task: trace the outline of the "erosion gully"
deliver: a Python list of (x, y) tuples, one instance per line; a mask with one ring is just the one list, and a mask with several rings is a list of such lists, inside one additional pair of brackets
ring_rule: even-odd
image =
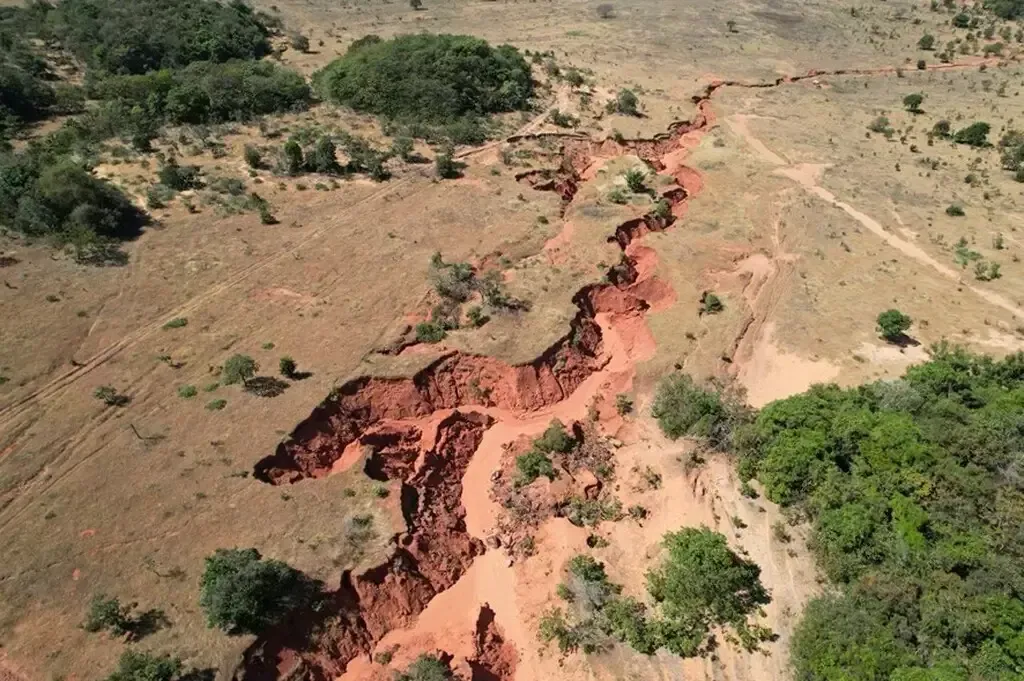
[[(761, 83), (713, 81), (693, 100), (697, 112), (692, 120), (673, 123), (666, 132), (649, 139), (600, 141), (575, 133), (510, 136), (508, 143), (549, 138), (560, 140), (562, 160), (559, 169), (522, 172), (516, 178), (538, 190), (558, 192), (567, 208), (572, 203), (584, 173), (593, 163), (633, 154), (677, 182), (660, 194), (672, 207), (671, 216), (662, 220), (649, 213), (622, 222), (607, 238), (623, 250), (622, 261), (608, 269), (605, 283), (586, 285), (572, 299), (578, 310), (566, 334), (528, 364), (510, 365), (492, 357), (455, 351), (443, 355), (413, 376), (404, 378), (357, 377), (331, 393), (273, 454), (256, 463), (254, 476), (273, 486), (303, 483), (359, 461), (365, 446), (372, 450), (363, 467), (370, 478), (400, 484), (405, 530), (395, 537), (389, 559), (360, 573), (343, 572), (339, 586), (315, 609), (302, 610), (260, 636), (246, 651), (234, 677), (246, 681), (276, 681), (283, 678), (328, 681), (342, 676), (355, 658), (367, 660), (387, 633), (409, 626), (436, 596), (452, 587), (488, 548), (477, 534), (489, 528), (479, 520), (467, 526), (467, 510), (463, 502), (464, 477), (489, 430), (505, 443), (524, 433), (523, 419), (550, 412), (553, 408), (595, 393), (594, 378), (607, 371), (631, 373), (632, 364), (645, 357), (632, 344), (648, 310), (671, 301), (672, 290), (653, 276), (657, 255), (637, 242), (648, 233), (668, 229), (684, 215), (687, 202), (701, 187), (700, 174), (682, 164), (686, 153), (715, 122), (710, 99), (722, 87), (768, 88), (827, 75), (870, 75), (894, 73), (894, 68), (818, 72)], [(483, 604), (476, 619), (474, 653), (465, 660), (458, 676), (475, 681), (512, 681), (518, 656), (489, 606)], [(474, 486), (490, 484), (486, 473), (474, 475)], [(938, 69), (972, 66), (983, 62), (933, 66)], [(442, 661), (451, 663), (451, 656), (440, 650)]]

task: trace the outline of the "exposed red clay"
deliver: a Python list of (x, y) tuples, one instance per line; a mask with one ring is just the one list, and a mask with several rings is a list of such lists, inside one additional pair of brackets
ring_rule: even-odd
[[(378, 480), (402, 480), (401, 506), (408, 529), (397, 537), (389, 560), (360, 574), (343, 573), (339, 587), (316, 609), (297, 613), (263, 635), (248, 649), (235, 677), (247, 681), (273, 681), (283, 677), (325, 681), (339, 677), (355, 657), (367, 658), (385, 633), (409, 625), (436, 595), (452, 586), (484, 549), (483, 542), (467, 533), (462, 496), (462, 477), (492, 418), (475, 412), (463, 413), (456, 409), (476, 404), (522, 414), (561, 402), (608, 361), (596, 315), (607, 314), (634, 344), (654, 346), (642, 318), (652, 304), (662, 305), (672, 298), (671, 288), (652, 277), (657, 261), (653, 251), (634, 246), (635, 240), (652, 231), (662, 231), (674, 222), (676, 210), (700, 184), (695, 172), (677, 172), (680, 186), (663, 194), (674, 210), (668, 219), (645, 215), (620, 225), (609, 238), (623, 249), (623, 261), (609, 269), (606, 283), (586, 286), (573, 297), (579, 310), (567, 334), (529, 364), (509, 365), (491, 357), (454, 352), (444, 355), (413, 376), (404, 378), (359, 377), (337, 388), (273, 453), (256, 464), (255, 476), (266, 483), (285, 484), (328, 474), (344, 454), (366, 446), (372, 450), (364, 464), (367, 475)], [(593, 143), (577, 138), (567, 141), (561, 173), (539, 182), (540, 175), (520, 178), (542, 189), (550, 186), (570, 202), (575, 195), (578, 172), (590, 166), (596, 152), (635, 153), (660, 170), (664, 167), (659, 156), (677, 149), (687, 133), (706, 128), (711, 117), (702, 102), (695, 121), (672, 126), (668, 134), (649, 140)], [(502, 637), (488, 608), (480, 613), (475, 659), (467, 659), (470, 681), (512, 681), (517, 653)], [(438, 423), (435, 434), (423, 432), (424, 417), (451, 408), (456, 410)]]
[[(285, 677), (327, 681), (342, 674), (353, 657), (369, 655), (375, 643), (391, 630), (408, 625), (437, 594), (454, 584), (477, 556), (484, 552), (484, 543), (468, 534), (461, 500), (463, 475), (484, 433), (494, 420), (480, 413), (455, 411), (438, 423), (434, 446), (409, 464), (407, 444), (419, 434), (410, 430), (380, 435), (399, 461), (392, 466), (380, 465), (374, 472), (383, 477), (394, 471), (402, 482), (401, 505), (408, 529), (396, 537), (393, 552), (387, 561), (360, 574), (343, 573), (339, 587), (314, 609), (303, 610), (265, 633), (247, 650), (234, 678), (249, 681), (270, 681)], [(495, 652), (495, 662), (508, 657), (507, 652)]]

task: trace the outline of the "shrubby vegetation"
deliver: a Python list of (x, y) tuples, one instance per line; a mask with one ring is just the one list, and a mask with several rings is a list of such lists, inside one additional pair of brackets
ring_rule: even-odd
[(294, 608), (308, 601), (315, 591), (315, 586), (299, 572), (281, 561), (270, 559), (264, 560), (256, 549), (218, 549), (213, 555), (206, 558), (206, 565), (200, 584), (200, 605), (206, 613), (209, 626), (220, 628), (229, 633), (259, 633), (268, 626), (275, 623)]
[(752, 650), (773, 635), (766, 628), (750, 623), (748, 618), (771, 600), (760, 581), (760, 568), (730, 551), (724, 536), (705, 528), (686, 528), (666, 535), (663, 543), (666, 553), (660, 565), (647, 574), (650, 605), (632, 597), (621, 596), (622, 587), (609, 581), (603, 565), (587, 554), (575, 556), (568, 564), (568, 581), (559, 586), (558, 594), (573, 606), (569, 617), (559, 608), (548, 611), (541, 620), (538, 633), (543, 642), (556, 641), (563, 654), (579, 648), (586, 652), (593, 652), (603, 647), (608, 637), (624, 642), (643, 654), (652, 654), (662, 648), (685, 657), (698, 655), (708, 648), (711, 628), (727, 627), (736, 633), (745, 647)]
[(140, 74), (160, 69), (179, 68), (200, 61), (223, 62), (233, 59), (257, 59), (269, 52), (267, 18), (256, 15), (248, 5), (237, 0), (227, 3), (204, 0), (134, 0), (128, 4), (111, 0), (62, 0), (52, 5), (41, 3), (32, 7), (30, 26), (44, 39), (52, 39), (84, 61), (92, 71), (116, 74)]
[(374, 36), (367, 36), (351, 45), (345, 55), (330, 64), (314, 76), (314, 81), (323, 98), (377, 115), (389, 121), (409, 124), (410, 136), (425, 137), (423, 126), (443, 126), (453, 142), (473, 141), (480, 138), (482, 117), (494, 113), (527, 109), (533, 90), (530, 68), (517, 49), (506, 45), (494, 48), (482, 40), (468, 36), (423, 34), (400, 36), (386, 41)]
[(537, 438), (530, 449), (516, 459), (517, 474), (516, 485), (526, 485), (531, 483), (539, 477), (543, 476), (552, 480), (558, 476), (558, 470), (554, 467), (551, 457), (553, 455), (570, 453), (578, 444), (561, 422), (555, 419), (550, 424), (541, 437)]
[(824, 572), (841, 591), (812, 601), (795, 635), (792, 652), (797, 678), (806, 681), (928, 681), (1007, 680), (1024, 674), (1024, 531), (1024, 487), (1021, 482), (1024, 459), (1024, 353), (997, 360), (942, 345), (934, 347), (931, 361), (909, 369), (901, 380), (883, 381), (850, 390), (826, 385), (766, 406), (739, 439), (740, 473), (760, 480), (768, 498), (808, 517), (813, 527), (811, 545)]

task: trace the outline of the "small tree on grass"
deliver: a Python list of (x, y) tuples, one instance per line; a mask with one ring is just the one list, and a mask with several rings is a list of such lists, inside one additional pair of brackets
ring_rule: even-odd
[(976, 122), (956, 132), (953, 138), (954, 142), (961, 144), (965, 144), (974, 147), (983, 147), (988, 145), (987, 136), (990, 130), (990, 125), (985, 122)]
[(935, 38), (933, 35), (926, 33), (919, 40), (917, 45), (919, 49), (924, 50), (933, 50), (935, 43)]
[(301, 173), (304, 166), (304, 158), (302, 149), (296, 140), (289, 140), (284, 144), (283, 153), (284, 167), (286, 172), (290, 175), (297, 175)]
[(459, 164), (454, 160), (450, 151), (446, 151), (437, 155), (435, 162), (436, 171), (438, 176), (443, 179), (451, 179), (458, 178), (461, 174)]
[(922, 94), (916, 93), (906, 95), (903, 99), (903, 103), (905, 107), (909, 112), (917, 114), (922, 112), (920, 108), (924, 98)]
[(879, 314), (877, 318), (877, 327), (882, 337), (888, 341), (893, 342), (900, 340), (905, 334), (912, 324), (912, 319), (908, 316), (896, 309), (890, 309)]
[(131, 617), (135, 604), (122, 605), (117, 597), (109, 598), (99, 593), (91, 600), (86, 619), (82, 626), (84, 630), (93, 633), (105, 630), (116, 636), (121, 636), (129, 632), (133, 621)]
[(634, 116), (639, 116), (639, 100), (636, 94), (631, 89), (621, 89), (613, 103), (614, 111), (625, 115)]
[(313, 586), (301, 573), (281, 561), (270, 559), (264, 560), (256, 549), (219, 549), (206, 559), (205, 569), (200, 584), (200, 605), (206, 614), (210, 627), (217, 627), (231, 634), (249, 633), (256, 634), (278, 621), (291, 610), (307, 602)]
[(179, 676), (182, 669), (182, 663), (179, 658), (166, 655), (157, 656), (150, 653), (127, 650), (120, 657), (117, 669), (105, 681), (172, 681)]
[(223, 365), (221, 374), (223, 383), (227, 385), (241, 382), (244, 384), (255, 375), (259, 368), (258, 364), (254, 359), (249, 356), (241, 354), (236, 354), (228, 359)]
[(297, 368), (297, 364), (294, 359), (289, 356), (280, 357), (279, 364), (279, 371), (281, 375), (287, 378), (293, 378), (296, 376)]
[(550, 458), (544, 453), (536, 449), (531, 449), (526, 453), (517, 457), (516, 462), (518, 473), (516, 481), (516, 485), (528, 485), (543, 475), (551, 480), (557, 477), (557, 471), (554, 467)]
[(258, 169), (262, 167), (263, 161), (262, 154), (258, 147), (246, 144), (244, 148), (244, 157), (247, 164), (254, 169)]

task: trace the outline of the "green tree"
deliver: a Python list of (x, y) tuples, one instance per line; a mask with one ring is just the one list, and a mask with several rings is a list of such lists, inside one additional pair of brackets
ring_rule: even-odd
[(906, 109), (912, 113), (921, 113), (920, 105), (921, 105), (924, 99), (923, 95), (916, 93), (907, 94), (903, 99), (903, 104)]
[(451, 670), (438, 657), (427, 654), (421, 654), (404, 672), (395, 676), (395, 681), (450, 681), (453, 677)]
[(550, 458), (543, 452), (536, 449), (532, 449), (516, 458), (517, 476), (516, 483), (520, 485), (528, 485), (543, 475), (553, 481), (558, 475)]
[(284, 170), (290, 175), (297, 175), (302, 172), (304, 165), (304, 157), (302, 149), (298, 142), (293, 139), (289, 139), (285, 144), (283, 148), (283, 154)]
[(112, 635), (121, 636), (130, 631), (132, 624), (131, 614), (136, 604), (122, 605), (119, 599), (115, 597), (109, 598), (99, 593), (91, 600), (86, 619), (82, 626), (87, 632), (96, 632), (107, 629)]
[(720, 427), (727, 419), (726, 409), (718, 395), (696, 386), (687, 374), (670, 374), (659, 383), (652, 408), (652, 414), (667, 437), (674, 439), (687, 436), (710, 437), (719, 431)]
[(306, 160), (309, 169), (316, 173), (330, 174), (335, 173), (340, 170), (336, 155), (336, 147), (334, 142), (329, 135), (324, 135), (318, 139), (313, 151)]
[(646, 172), (642, 169), (638, 168), (630, 168), (624, 175), (629, 190), (634, 193), (642, 193), (646, 191), (645, 183), (647, 176)]
[(205, 569), (200, 582), (200, 605), (206, 614), (209, 626), (219, 628), (230, 634), (250, 633), (257, 634), (278, 621), (290, 611), (307, 602), (313, 591), (313, 585), (300, 573), (283, 562), (271, 559), (263, 559), (258, 551), (251, 549), (219, 549), (205, 560)]
[(956, 132), (953, 138), (954, 142), (961, 144), (965, 144), (974, 147), (981, 147), (988, 146), (987, 136), (990, 130), (990, 124), (983, 122), (976, 122)]
[(877, 327), (882, 337), (891, 342), (901, 339), (912, 324), (912, 319), (908, 316), (895, 309), (889, 309), (879, 314), (877, 318)]
[(627, 89), (620, 90), (612, 104), (613, 110), (624, 115), (635, 116), (639, 116), (639, 99), (633, 90)]
[(437, 155), (435, 159), (435, 164), (437, 176), (443, 179), (453, 179), (461, 176), (460, 165), (453, 158), (450, 151), (446, 151)]
[(919, 40), (917, 45), (919, 49), (924, 50), (933, 50), (935, 43), (935, 37), (929, 33), (925, 33)]
[(236, 354), (226, 360), (221, 369), (221, 379), (223, 384), (228, 385), (240, 382), (244, 384), (255, 375), (259, 368), (258, 364), (254, 359), (249, 356), (241, 354)]
[(263, 163), (262, 153), (256, 146), (247, 144), (244, 148), (244, 157), (246, 162), (250, 168), (257, 169), (261, 168)]
[(297, 364), (294, 359), (289, 356), (280, 357), (279, 364), (279, 373), (287, 378), (293, 378), (296, 376), (297, 368)]
[(180, 676), (182, 669), (182, 664), (179, 658), (166, 655), (158, 656), (145, 652), (139, 652), (129, 649), (122, 653), (116, 670), (107, 677), (106, 681), (172, 681)]

